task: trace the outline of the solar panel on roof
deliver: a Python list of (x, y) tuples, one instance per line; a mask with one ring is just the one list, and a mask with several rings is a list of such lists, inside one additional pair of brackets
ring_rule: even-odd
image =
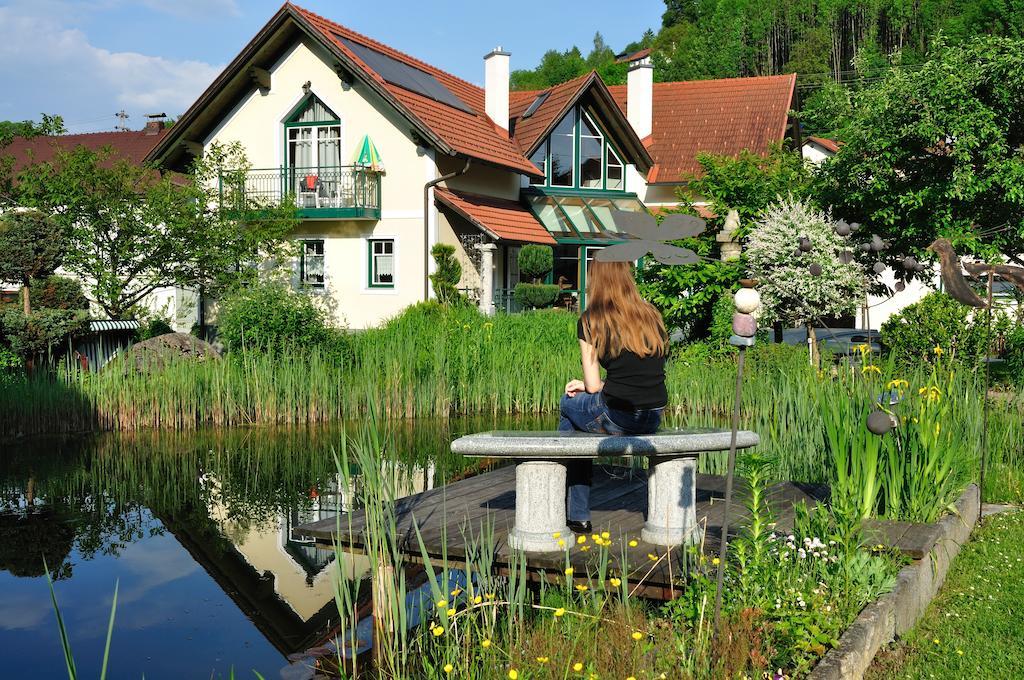
[(521, 119), (526, 119), (533, 115), (548, 97), (551, 91), (545, 91), (538, 95), (523, 114)]
[(407, 89), (439, 102), (474, 115), (476, 113), (432, 75), (393, 58), (369, 47), (336, 34), (336, 38), (359, 57), (362, 61), (388, 83)]

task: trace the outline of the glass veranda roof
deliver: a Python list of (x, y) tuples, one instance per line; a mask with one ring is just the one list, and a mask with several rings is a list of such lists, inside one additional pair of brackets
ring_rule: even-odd
[(618, 231), (611, 217), (611, 210), (645, 212), (646, 208), (636, 196), (626, 195), (611, 197), (600, 197), (581, 195), (563, 195), (535, 192), (525, 194), (529, 206), (533, 214), (550, 233), (557, 239), (610, 240), (622, 240), (626, 237)]

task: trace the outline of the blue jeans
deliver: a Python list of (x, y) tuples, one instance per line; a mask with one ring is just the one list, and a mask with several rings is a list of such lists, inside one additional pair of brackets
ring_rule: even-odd
[[(585, 393), (578, 393), (573, 397), (563, 396), (560, 403), (561, 418), (558, 430), (564, 432), (578, 431), (614, 435), (630, 435), (651, 434), (656, 432), (661, 422), (663, 409), (641, 409), (633, 411), (625, 411), (608, 407), (602, 393)], [(591, 460), (582, 460), (567, 462), (567, 519), (573, 521), (590, 521), (590, 495), (593, 467)]]

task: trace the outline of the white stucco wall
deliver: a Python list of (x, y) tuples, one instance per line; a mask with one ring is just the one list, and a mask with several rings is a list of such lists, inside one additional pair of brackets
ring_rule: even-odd
[[(375, 325), (423, 298), (424, 265), (423, 184), (438, 175), (432, 154), (417, 148), (410, 135), (410, 125), (362, 84), (345, 88), (316, 45), (304, 42), (296, 45), (271, 67), (271, 87), (267, 92), (255, 89), (227, 114), (203, 144), (241, 142), (253, 168), (278, 168), (286, 163), (284, 120), (305, 96), (301, 86), (309, 80), (311, 92), (341, 118), (341, 163), (351, 163), (364, 134), (369, 134), (379, 152), (387, 172), (382, 179), (381, 220), (304, 220), (294, 234), (300, 238), (324, 238), (325, 286), (321, 300), (339, 324), (358, 329)], [(368, 284), (368, 243), (369, 238), (395, 238), (395, 287), (371, 289)]]

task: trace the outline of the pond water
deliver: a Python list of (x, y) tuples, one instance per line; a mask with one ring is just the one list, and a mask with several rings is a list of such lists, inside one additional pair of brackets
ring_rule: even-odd
[[(315, 429), (240, 429), (174, 433), (108, 433), (72, 438), (42, 438), (0, 444), (0, 666), (4, 677), (67, 677), (43, 560), (54, 577), (54, 589), (80, 677), (98, 677), (114, 588), (118, 584), (118, 599), (108, 678), (228, 677), (233, 668), (238, 677), (298, 677), (303, 661), (292, 665), (288, 659), (335, 637), (334, 554), (291, 535), (295, 525), (330, 516), (352, 500), (338, 485), (334, 455), (345, 436), (341, 426)], [(549, 419), (413, 421), (389, 425), (395, 466), (401, 468), (406, 492), (414, 493), (472, 472), (477, 462), (448, 453), (450, 440), (466, 432), (500, 428), (543, 429), (555, 424)], [(359, 560), (348, 560), (354, 572), (361, 568)]]

